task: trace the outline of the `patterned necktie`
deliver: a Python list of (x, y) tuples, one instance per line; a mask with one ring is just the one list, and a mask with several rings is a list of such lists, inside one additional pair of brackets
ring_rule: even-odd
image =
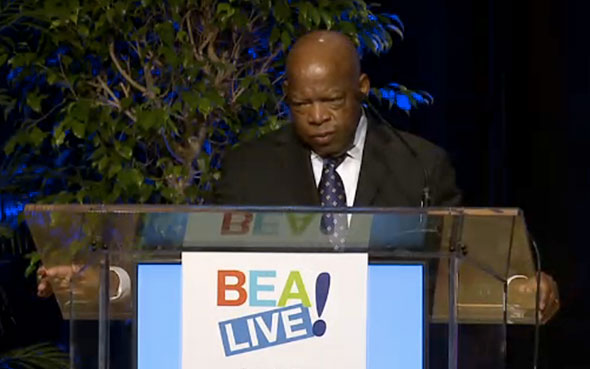
[[(337, 207), (347, 207), (346, 195), (343, 182), (336, 170), (339, 165), (345, 160), (346, 154), (335, 158), (325, 158), (322, 171), (322, 174), (319, 185), (319, 190), (321, 206), (326, 208)], [(330, 213), (323, 213), (321, 221), (321, 229), (322, 233), (329, 235), (330, 242), (337, 247), (343, 245), (345, 241), (345, 237), (347, 229), (347, 218), (346, 214), (338, 213), (334, 214)]]

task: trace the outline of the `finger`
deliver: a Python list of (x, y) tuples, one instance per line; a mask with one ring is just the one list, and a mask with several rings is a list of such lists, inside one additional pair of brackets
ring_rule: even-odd
[(541, 320), (544, 324), (545, 323), (549, 320), (558, 312), (560, 308), (560, 304), (558, 299), (550, 299), (549, 301), (548, 299), (546, 306), (544, 310), (539, 312), (540, 314)]
[(69, 288), (70, 286), (71, 279), (70, 278), (67, 274), (66, 276), (61, 277), (58, 281), (60, 288)]
[(37, 293), (38, 296), (44, 298), (51, 296), (53, 293), (52, 287), (48, 281), (44, 279), (39, 283)]
[(550, 299), (550, 291), (546, 284), (546, 282), (542, 281), (541, 282), (539, 294), (539, 308), (541, 311), (545, 310), (547, 306)]
[(46, 275), (47, 269), (43, 266), (42, 266), (38, 268), (37, 273), (38, 276), (42, 276)]
[(48, 277), (55, 278), (64, 278), (70, 276), (72, 273), (72, 267), (70, 266), (55, 266), (57, 267), (52, 267), (47, 269), (46, 274)]
[(47, 282), (43, 280), (42, 280), (40, 281), (39, 282), (37, 288), (38, 295), (40, 295), (46, 290), (47, 286)]
[(545, 310), (548, 306), (554, 302), (556, 290), (556, 286), (555, 282), (552, 277), (544, 273), (541, 274), (540, 293), (540, 309)]
[(545, 323), (551, 319), (559, 311), (560, 307), (559, 301), (554, 301), (550, 304), (549, 304), (546, 310), (542, 312), (539, 312), (540, 316), (540, 320), (544, 323)]
[(556, 300), (558, 301), (560, 300), (559, 291), (559, 287), (556, 281), (552, 279), (552, 291)]
[(553, 308), (557, 305), (557, 309), (559, 309), (559, 291), (558, 286), (555, 280), (550, 276), (544, 273), (544, 282), (543, 286), (547, 291), (546, 303)]

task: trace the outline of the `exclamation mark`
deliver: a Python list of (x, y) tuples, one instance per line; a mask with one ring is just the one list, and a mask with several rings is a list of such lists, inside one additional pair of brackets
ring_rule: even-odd
[[(326, 304), (330, 286), (330, 274), (325, 272), (320, 274), (317, 278), (316, 283), (316, 305), (318, 316), (320, 318), (324, 310)], [(325, 333), (326, 329), (326, 323), (323, 319), (318, 319), (313, 325), (313, 332), (315, 336), (321, 336)]]

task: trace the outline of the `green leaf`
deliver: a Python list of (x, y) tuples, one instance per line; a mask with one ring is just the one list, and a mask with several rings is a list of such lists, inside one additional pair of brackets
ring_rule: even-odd
[(222, 106), (225, 102), (224, 98), (220, 95), (218, 91), (214, 89), (209, 89), (209, 90), (205, 92), (204, 96), (208, 99), (216, 106)]
[(151, 186), (147, 185), (143, 185), (140, 189), (140, 202), (145, 202), (149, 200), (154, 190), (155, 189)]
[(269, 42), (271, 45), (277, 42), (281, 36), (281, 34), (280, 29), (276, 26), (272, 28), (271, 34), (269, 38)]
[(104, 172), (104, 169), (108, 166), (109, 162), (109, 160), (108, 156), (103, 156), (99, 162), (98, 163), (98, 169), (100, 172)]
[(331, 15), (323, 9), (319, 11), (321, 17), (328, 30), (331, 30), (333, 25), (333, 19)]
[(89, 33), (89, 30), (87, 26), (82, 24), (80, 25), (78, 25), (78, 33), (84, 38), (88, 37)]
[(125, 187), (141, 187), (144, 180), (142, 173), (138, 169), (132, 168), (134, 169), (124, 169), (119, 172), (117, 176), (118, 181)]
[(352, 35), (357, 33), (357, 29), (355, 25), (353, 23), (346, 21), (345, 22), (341, 22), (337, 23), (338, 27), (341, 32), (345, 34)]
[(163, 45), (159, 50), (160, 54), (161, 54), (165, 57), (166, 62), (175, 68), (177, 68), (180, 62), (178, 55), (175, 51), (172, 46)]
[(27, 105), (34, 111), (38, 113), (40, 113), (42, 109), (41, 106), (42, 100), (47, 96), (37, 94), (36, 92), (29, 92), (27, 95)]
[(77, 24), (78, 18), (78, 13), (75, 11), (73, 11), (70, 15), (69, 19), (75, 24)]
[(128, 160), (131, 159), (133, 152), (133, 151), (132, 147), (131, 147), (125, 143), (121, 143), (123, 144), (116, 144), (116, 149), (117, 151), (123, 158)]
[(230, 4), (228, 3), (219, 3), (217, 7), (217, 9), (216, 13), (219, 14), (225, 12), (227, 13), (231, 8)]
[(165, 45), (169, 46), (173, 45), (175, 37), (175, 33), (173, 24), (170, 22), (164, 22), (166, 23), (161, 23), (156, 25), (155, 28), (156, 33), (160, 36), (160, 38)]
[(85, 136), (86, 129), (86, 125), (83, 123), (77, 120), (72, 123), (72, 130), (76, 138), (83, 139)]
[(128, 109), (131, 105), (133, 103), (133, 99), (130, 97), (126, 97), (122, 99), (121, 100), (121, 108), (124, 110)]
[(27, 66), (31, 64), (32, 64), (36, 57), (36, 53), (21, 53), (17, 54), (9, 60), (9, 64), (14, 68)]
[(84, 123), (88, 122), (87, 121), (90, 116), (90, 104), (91, 104), (89, 100), (80, 100), (70, 105), (69, 109), (71, 117)]
[(182, 43), (186, 43), (189, 39), (188, 37), (188, 33), (185, 31), (183, 30), (181, 30), (177, 33), (176, 38), (176, 39)]
[(162, 189), (161, 193), (164, 198), (169, 201), (174, 203), (175, 202), (176, 202), (179, 196), (178, 192), (172, 188), (168, 187)]
[(29, 135), (29, 137), (30, 141), (33, 146), (40, 146), (47, 135), (47, 134), (37, 127), (34, 127), (31, 131)]
[(18, 143), (16, 136), (11, 137), (9, 140), (4, 146), (3, 150), (5, 154), (5, 155), (9, 155), (13, 153)]
[(269, 87), (271, 87), (271, 83), (270, 78), (268, 74), (261, 74), (258, 78), (260, 83), (264, 86)]
[(56, 131), (54, 135), (54, 145), (57, 146), (61, 146), (63, 143), (65, 139), (66, 135), (64, 131), (56, 129)]
[(291, 45), (292, 39), (288, 32), (287, 31), (283, 31), (281, 34), (281, 38), (282, 46), (283, 50), (286, 50)]
[(382, 99), (382, 93), (381, 89), (377, 88), (371, 88), (371, 92), (375, 95), (378, 100), (381, 101)]
[(207, 117), (211, 112), (213, 110), (213, 106), (211, 100), (207, 98), (203, 97), (198, 99), (197, 104), (197, 110), (202, 114)]
[(59, 81), (61, 77), (56, 73), (50, 70), (48, 70), (47, 73), (47, 82), (51, 85), (52, 85)]
[[(2, 358), (0, 360), (0, 364), (3, 367), (30, 369), (36, 368), (59, 369), (65, 368), (69, 366), (69, 358), (67, 354), (61, 351), (54, 345), (44, 343), (42, 344), (37, 344), (26, 347), (3, 352)], [(36, 269), (36, 265), (30, 265), (26, 272), (31, 272), (27, 276), (31, 275)]]
[(193, 111), (198, 109), (198, 100), (200, 96), (200, 95), (196, 93), (191, 91), (192, 92), (183, 92), (181, 95), (182, 98), (189, 106)]
[(137, 120), (138, 124), (143, 130), (148, 130), (155, 126), (159, 123), (158, 120), (162, 118), (161, 110), (154, 110), (150, 111), (142, 111), (138, 113)]
[(309, 8), (314, 7), (307, 1), (305, 2), (303, 2), (298, 5), (299, 15), (300, 16), (299, 20), (301, 21), (302, 19), (305, 21), (307, 21), (309, 16)]
[(364, 43), (366, 47), (367, 47), (374, 53), (378, 52), (377, 51), (377, 46), (375, 42), (370, 36), (365, 33), (362, 33), (360, 36)]
[(257, 92), (252, 95), (251, 100), (252, 107), (256, 110), (257, 110), (262, 107), (262, 106), (266, 101), (268, 96), (267, 93), (261, 92)]
[(278, 1), (273, 9), (276, 19), (281, 22), (287, 21), (291, 16), (291, 10), (288, 3), (284, 0), (279, 0), (281, 1)]
[(321, 23), (320, 13), (316, 7), (312, 6), (310, 6), (309, 9), (310, 15), (314, 25), (317, 26)]
[(117, 161), (117, 162), (112, 163), (109, 169), (107, 176), (108, 179), (113, 178), (116, 174), (120, 172), (122, 168), (121, 162)]
[(70, 56), (66, 55), (61, 55), (59, 59), (61, 60), (61, 62), (64, 66), (67, 69), (73, 60)]

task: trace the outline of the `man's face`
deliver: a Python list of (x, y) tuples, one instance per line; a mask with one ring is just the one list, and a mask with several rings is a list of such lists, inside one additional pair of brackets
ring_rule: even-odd
[(370, 87), (368, 77), (363, 74), (358, 79), (343, 69), (324, 63), (316, 63), (303, 66), (290, 74), (286, 86), (288, 101), (291, 111), (292, 118), (297, 134), (314, 152), (323, 157), (340, 155), (347, 151), (352, 143), (361, 112), (361, 101), (363, 94), (367, 94)]

